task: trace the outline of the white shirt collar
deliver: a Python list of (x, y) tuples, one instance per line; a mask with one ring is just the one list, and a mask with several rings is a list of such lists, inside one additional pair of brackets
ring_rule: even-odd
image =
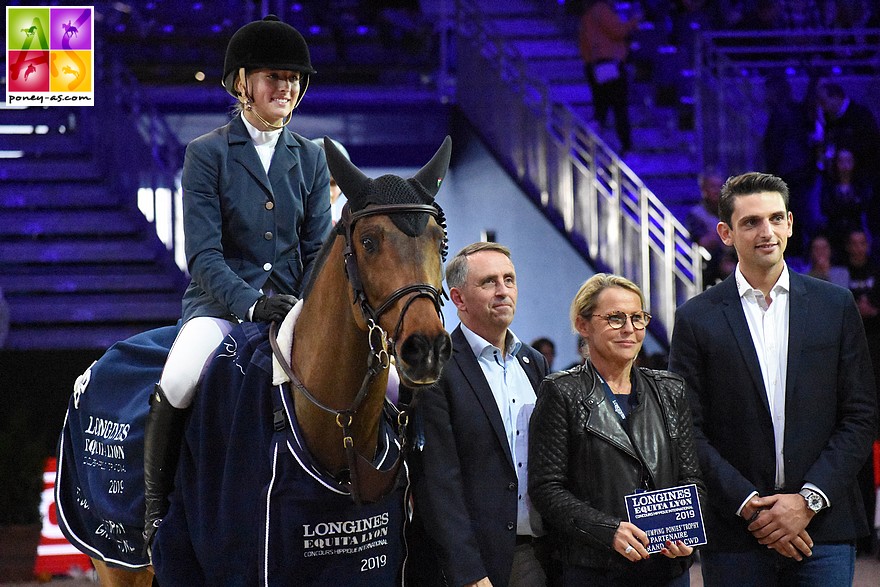
[[(739, 295), (741, 298), (757, 290), (757, 288), (752, 287), (746, 279), (741, 271), (740, 265), (738, 262), (735, 271), (735, 279)], [(790, 291), (790, 277), (787, 265), (783, 261), (783, 269), (779, 277), (770, 292), (782, 290), (786, 292)]]
[[(463, 323), (460, 324), (463, 333), (475, 356), (479, 358), (488, 347), (497, 348), (482, 337), (471, 330)], [(505, 350), (506, 354), (515, 355), (519, 350), (521, 346), (521, 342), (512, 331), (508, 329), (506, 337), (506, 344), (508, 348)]]
[(274, 145), (277, 141), (283, 129), (272, 130), (268, 131), (262, 131), (258, 129), (249, 122), (242, 111), (241, 118), (250, 136), (256, 145), (260, 146), (268, 144)]

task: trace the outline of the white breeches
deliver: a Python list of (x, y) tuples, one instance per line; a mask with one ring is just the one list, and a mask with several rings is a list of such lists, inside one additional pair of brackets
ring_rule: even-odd
[(159, 382), (170, 404), (175, 408), (182, 409), (191, 406), (195, 393), (197, 384), (204, 368), (215, 349), (236, 324), (224, 319), (209, 317), (196, 317), (189, 320), (183, 325), (174, 342), (168, 356)]

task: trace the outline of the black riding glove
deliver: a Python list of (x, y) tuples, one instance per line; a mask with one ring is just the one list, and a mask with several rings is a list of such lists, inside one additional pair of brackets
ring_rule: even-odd
[(297, 302), (298, 300), (295, 296), (291, 295), (280, 294), (272, 297), (263, 296), (257, 300), (252, 313), (252, 321), (281, 322)]

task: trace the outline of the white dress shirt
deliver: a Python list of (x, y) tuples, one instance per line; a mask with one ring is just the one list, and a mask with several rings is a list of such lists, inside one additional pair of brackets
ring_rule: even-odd
[[(768, 304), (762, 291), (752, 287), (744, 277), (738, 264), (735, 270), (735, 277), (741, 303), (758, 358), (774, 431), (776, 469), (775, 474), (775, 489), (780, 490), (785, 485), (784, 452), (787, 363), (789, 336), (790, 296), (790, 277), (788, 267), (784, 264), (782, 272), (776, 283), (770, 291), (770, 303)], [(830, 505), (829, 499), (819, 488), (809, 482), (803, 486), (818, 491), (825, 501), (826, 505)], [(744, 500), (737, 513), (739, 514), (745, 505), (756, 493), (752, 493)]]
[(528, 433), (529, 421), (535, 406), (536, 395), (529, 379), (516, 357), (522, 343), (509, 329), (504, 352), (461, 324), (462, 331), (472, 350), (491, 389), (503, 423), (517, 475), (518, 489), (517, 535), (543, 535), (542, 526), (539, 515), (532, 505), (527, 492), (528, 484)]

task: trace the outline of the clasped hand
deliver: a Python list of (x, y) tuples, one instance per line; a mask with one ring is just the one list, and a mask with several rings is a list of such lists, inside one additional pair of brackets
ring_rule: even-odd
[(812, 555), (813, 542), (806, 530), (807, 525), (815, 514), (807, 508), (804, 498), (799, 494), (776, 494), (764, 497), (755, 497), (748, 502), (742, 513), (745, 518), (750, 520), (757, 510), (757, 515), (747, 528), (759, 543), (775, 550), (784, 556), (800, 561)]

